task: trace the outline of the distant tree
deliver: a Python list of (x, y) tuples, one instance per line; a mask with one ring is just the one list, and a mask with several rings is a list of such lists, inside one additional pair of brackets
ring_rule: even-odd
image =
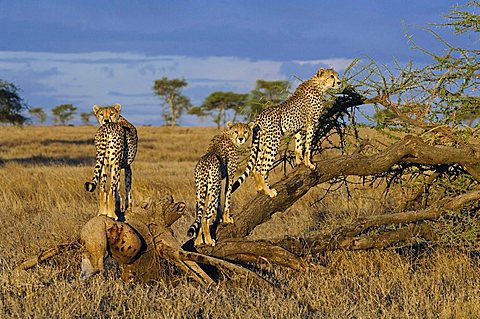
[(52, 109), (52, 114), (54, 118), (54, 122), (55, 124), (66, 125), (68, 121), (72, 120), (74, 118), (77, 108), (71, 104), (62, 104)]
[(90, 118), (95, 115), (93, 112), (81, 112), (80, 115), (82, 122), (83, 125), (90, 125)]
[(280, 103), (284, 101), (288, 97), (290, 93), (291, 83), (287, 81), (280, 80), (274, 81), (270, 81), (259, 79), (256, 83), (256, 87), (250, 93), (246, 104), (244, 108), (242, 108), (241, 113), (245, 116), (250, 120), (251, 120), (266, 107)]
[(162, 100), (162, 114), (164, 118), (165, 122), (165, 126), (171, 125), (172, 127), (176, 125), (176, 120), (181, 116), (184, 111), (188, 111), (192, 106), (189, 99), (181, 93), (182, 89), (187, 86), (187, 81), (184, 79), (168, 79), (167, 77), (163, 77), (160, 79), (154, 81), (154, 85), (153, 87), (155, 94), (159, 96)]
[(224, 92), (218, 91), (212, 93), (206, 98), (201, 106), (197, 107), (193, 107), (189, 110), (189, 114), (193, 114), (201, 116), (205, 116), (210, 115), (217, 126), (219, 128), (226, 125), (227, 119), (227, 110), (233, 110), (233, 121), (235, 121), (238, 114), (241, 110), (246, 104), (248, 98), (248, 94), (239, 94), (231, 92)]
[(19, 96), (18, 89), (13, 83), (10, 83), (0, 79), (0, 123), (8, 123), (16, 125), (21, 125), (28, 119), (22, 115), (21, 112), (26, 109), (26, 105), (24, 104), (23, 99)]
[(40, 107), (34, 107), (36, 108), (31, 108), (28, 110), (29, 114), (36, 118), (39, 124), (41, 124), (41, 125), (45, 123), (47, 118), (46, 112)]

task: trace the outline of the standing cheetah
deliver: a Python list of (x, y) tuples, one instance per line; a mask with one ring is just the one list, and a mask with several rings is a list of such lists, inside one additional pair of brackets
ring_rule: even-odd
[[(332, 69), (319, 69), (313, 77), (299, 85), (295, 92), (284, 103), (267, 108), (257, 115), (253, 129), (251, 154), (245, 171), (238, 179), (233, 186), (233, 192), (237, 189), (253, 170), (257, 191), (261, 191), (273, 198), (277, 195), (276, 190), (270, 188), (267, 182), (268, 172), (272, 168), (282, 135), (286, 132), (296, 133), (295, 155), (297, 164), (302, 163), (303, 144), (305, 148), (304, 164), (313, 170), (314, 166), (311, 162), (311, 143), (318, 120), (324, 109), (323, 98), (324, 93), (327, 89), (339, 87), (340, 81), (337, 72)], [(306, 134), (301, 130), (306, 130)]]
[[(120, 178), (120, 170), (125, 169), (125, 181), (126, 195), (124, 211), (126, 211), (131, 204), (132, 199), (131, 192), (132, 174), (131, 165), (136, 156), (138, 139), (136, 128), (124, 118), (120, 116), (121, 104), (115, 104), (110, 107), (101, 107), (97, 105), (93, 105), (93, 110), (101, 126), (98, 130), (95, 136), (96, 156), (96, 162), (92, 182), (85, 182), (85, 189), (90, 192), (94, 191), (100, 181), (99, 208), (99, 214), (115, 218), (117, 213), (120, 213), (121, 200), (119, 192)], [(110, 170), (110, 189), (107, 195), (106, 187), (108, 170)]]
[[(233, 219), (230, 215), (230, 207), (231, 191), (238, 165), (239, 153), (239, 146), (247, 141), (251, 132), (251, 126), (241, 123), (237, 123), (227, 122), (227, 129), (221, 134), (214, 137), (210, 143), (207, 152), (199, 161), (195, 168), (196, 200), (196, 217), (195, 221), (188, 230), (188, 236), (192, 237), (196, 234), (197, 236), (194, 243), (197, 246), (204, 244), (211, 246), (215, 246), (215, 241), (211, 238), (209, 226), (213, 223), (212, 219), (215, 212), (220, 209), (220, 200), (221, 184), (222, 180), (226, 178), (225, 189), (225, 202), (222, 220), (225, 223), (233, 223)], [(206, 210), (206, 214), (204, 216), (204, 210)]]

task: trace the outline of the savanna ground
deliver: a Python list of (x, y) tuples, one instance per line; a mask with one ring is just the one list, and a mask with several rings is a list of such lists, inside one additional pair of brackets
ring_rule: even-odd
[[(55, 244), (72, 241), (86, 221), (96, 215), (97, 193), (87, 193), (82, 186), (91, 176), (94, 163), (93, 127), (0, 127), (0, 283), (0, 317), (100, 318), (121, 317), (148, 318), (306, 318), (469, 318), (480, 316), (480, 278), (478, 274), (479, 262), (476, 254), (460, 245), (425, 247), (421, 249), (396, 249), (361, 251), (335, 251), (313, 258), (308, 262), (325, 266), (326, 272), (315, 266), (300, 272), (267, 265), (257, 272), (276, 283), (276, 288), (266, 288), (241, 278), (222, 280), (210, 287), (202, 287), (181, 274), (176, 281), (160, 280), (127, 284), (121, 281), (118, 266), (113, 262), (107, 263), (107, 277), (98, 275), (85, 281), (79, 279), (81, 257), (78, 251), (67, 252), (27, 271), (13, 269), (17, 262)], [(188, 213), (173, 225), (178, 239), (185, 239), (186, 230), (194, 218), (194, 191), (193, 168), (216, 130), (209, 128), (181, 128), (139, 127), (139, 150), (133, 169), (133, 196), (137, 203), (146, 198), (171, 193), (176, 201), (185, 201)], [(255, 229), (251, 237), (268, 239), (286, 235), (300, 235), (308, 231), (324, 231), (347, 223), (358, 217), (386, 213), (406, 195), (398, 186), (385, 195), (383, 183), (374, 187), (358, 184), (347, 189), (343, 187), (331, 191), (324, 197), (328, 184), (316, 187), (284, 213), (276, 213), (271, 220)], [(233, 214), (242, 214), (238, 210), (255, 194), (250, 180), (233, 195)], [(282, 168), (278, 167), (269, 179), (275, 181), (282, 177)], [(373, 134), (364, 130), (360, 134)]]

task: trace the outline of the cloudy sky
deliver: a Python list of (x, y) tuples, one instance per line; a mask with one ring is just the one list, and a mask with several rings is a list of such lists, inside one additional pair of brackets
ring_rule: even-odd
[[(444, 21), (443, 17), (453, 5), (466, 3), (466, 1), (426, 0), (383, 0), (306, 1), (298, 0), (252, 1), (248, 0), (228, 1), (205, 0), (185, 1), (115, 1), (97, 0), (69, 1), (47, 0), (17, 1), (0, 0), (0, 79), (15, 83), (21, 90), (21, 95), (29, 106), (39, 106), (48, 111), (59, 104), (72, 103), (82, 112), (90, 111), (93, 104), (122, 103), (122, 113), (135, 124), (162, 124), (159, 99), (152, 92), (153, 81), (164, 76), (171, 78), (186, 78), (188, 85), (184, 92), (194, 104), (200, 104), (206, 96), (215, 91), (249, 92), (257, 79), (293, 81), (297, 78), (308, 78), (320, 67), (334, 67), (340, 74), (353, 58), (369, 56), (381, 63), (389, 63), (395, 58), (400, 61), (428, 62), (428, 57), (417, 51), (412, 50), (404, 34), (402, 20), (415, 40), (429, 48), (440, 48), (438, 43), (426, 32), (419, 28)], [(210, 122), (187, 116), (180, 121), (180, 125), (210, 125)]]

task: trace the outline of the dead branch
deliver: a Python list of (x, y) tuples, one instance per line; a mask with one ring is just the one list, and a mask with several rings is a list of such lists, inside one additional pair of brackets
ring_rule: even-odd
[[(401, 210), (404, 210), (414, 203), (419, 201), (433, 184), (437, 178), (447, 171), (448, 166), (440, 166), (428, 177), (420, 189), (411, 196), (404, 201), (401, 205)], [(426, 208), (426, 201), (423, 201), (422, 206), (424, 208)]]
[(55, 246), (42, 251), (36, 256), (31, 257), (19, 263), (15, 268), (22, 270), (27, 270), (35, 266), (40, 263), (44, 262), (49, 259), (59, 254), (70, 250), (79, 248), (80, 245), (77, 239), (69, 243), (59, 244)]
[(456, 197), (443, 199), (426, 209), (418, 211), (412, 211), (399, 213), (374, 216), (358, 219), (352, 223), (335, 230), (327, 234), (322, 234), (303, 238), (287, 237), (277, 241), (276, 244), (297, 255), (302, 256), (319, 253), (326, 250), (341, 249), (356, 249), (383, 248), (394, 242), (401, 241), (407, 241), (414, 237), (422, 237), (426, 239), (432, 239), (434, 238), (427, 226), (409, 226), (414, 228), (403, 230), (398, 230), (380, 235), (357, 237), (363, 232), (370, 228), (386, 225), (394, 224), (398, 225), (428, 220), (436, 220), (445, 213), (449, 211), (457, 210), (469, 203), (480, 199), (480, 190), (456, 196)]
[(354, 237), (345, 237), (342, 241), (338, 243), (342, 249), (355, 250), (378, 249), (383, 249), (398, 243), (409, 243), (415, 238), (422, 238), (426, 240), (431, 240), (435, 239), (430, 225), (426, 224), (415, 225), (411, 223), (408, 227), (394, 230), (379, 234)]
[(270, 242), (262, 240), (253, 241), (242, 239), (230, 239), (217, 243), (215, 247), (201, 247), (200, 249), (206, 254), (233, 261), (237, 261), (257, 263), (263, 260), (275, 264), (290, 268), (299, 271), (305, 269), (306, 264), (295, 255), (281, 247)]

